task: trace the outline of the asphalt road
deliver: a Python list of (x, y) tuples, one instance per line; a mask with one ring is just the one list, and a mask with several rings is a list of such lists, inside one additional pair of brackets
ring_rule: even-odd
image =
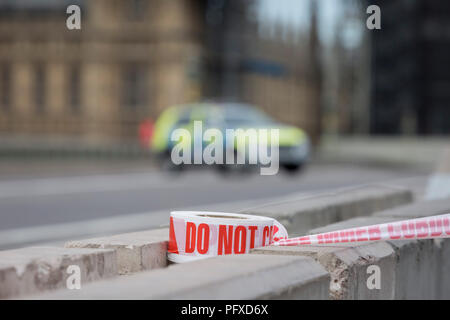
[(162, 172), (145, 164), (134, 164), (121, 163), (117, 165), (55, 165), (31, 163), (22, 167), (16, 164), (0, 164), (0, 249), (8, 248), (26, 244), (33, 244), (58, 239), (71, 239), (87, 235), (100, 235), (121, 231), (160, 227), (166, 225), (170, 210), (178, 209), (237, 210), (278, 197), (294, 193), (312, 193), (334, 188), (418, 176), (417, 172), (395, 168), (380, 168), (343, 165), (311, 165), (301, 174), (291, 175), (281, 172), (275, 176), (261, 176), (257, 173), (226, 176), (212, 170), (189, 170), (179, 175)]

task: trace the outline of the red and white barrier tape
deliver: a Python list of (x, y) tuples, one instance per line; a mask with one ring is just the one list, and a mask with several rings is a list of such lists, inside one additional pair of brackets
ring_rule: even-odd
[(413, 219), (394, 222), (368, 226), (352, 228), (307, 236), (282, 239), (272, 244), (278, 246), (295, 246), (302, 245), (333, 244), (355, 242), (394, 240), (429, 239), (440, 238), (446, 238), (450, 237), (450, 214), (434, 216), (423, 218)]
[(232, 254), (241, 254), (248, 253), (251, 249), (268, 245), (275, 241), (288, 236), (286, 229), (278, 222), (272, 218), (250, 215), (225, 213), (207, 212), (181, 212), (171, 212), (168, 252), (168, 259), (173, 262), (179, 263), (221, 255)]
[(355, 242), (443, 238), (450, 237), (450, 214), (441, 215), (354, 228), (347, 229), (312, 235), (293, 238), (289, 238), (286, 229), (277, 221), (271, 218), (258, 216), (226, 213), (204, 212), (171, 212), (168, 254), (168, 259), (173, 262), (179, 263), (221, 255), (232, 254), (247, 254), (251, 249), (269, 245), (282, 246), (333, 244)]

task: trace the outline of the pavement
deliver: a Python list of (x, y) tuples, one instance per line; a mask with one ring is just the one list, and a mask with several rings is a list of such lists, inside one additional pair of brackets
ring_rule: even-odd
[(61, 241), (72, 240), (89, 236), (99, 236), (121, 232), (142, 230), (167, 226), (169, 211), (179, 209), (199, 209), (215, 211), (226, 211), (241, 210), (272, 199), (294, 193), (310, 194), (342, 187), (392, 180), (403, 181), (428, 174), (427, 170), (410, 169), (338, 164), (310, 164), (302, 174), (290, 175), (282, 172), (274, 176), (261, 176), (257, 173), (239, 174), (225, 176), (216, 171), (208, 169), (189, 170), (180, 174), (159, 171), (154, 165), (141, 159), (132, 161), (116, 160), (88, 161), (4, 161), (0, 162), (0, 249), (16, 248), (26, 245), (46, 244)]
[(370, 164), (378, 166), (419, 168), (421, 167), (434, 168), (436, 164), (436, 160), (442, 157), (446, 148), (450, 147), (450, 143), (448, 137), (442, 136), (368, 136), (361, 135), (349, 136), (323, 135), (316, 159), (324, 162), (354, 164)]

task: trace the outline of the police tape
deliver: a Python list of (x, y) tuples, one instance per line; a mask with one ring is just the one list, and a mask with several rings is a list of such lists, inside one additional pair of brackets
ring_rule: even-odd
[(430, 216), (430, 217), (406, 220), (368, 226), (352, 228), (329, 232), (293, 238), (288, 238), (282, 239), (272, 244), (278, 246), (292, 246), (305, 245), (334, 244), (354, 242), (397, 240), (428, 239), (446, 238), (450, 237), (450, 214)]
[(280, 246), (287, 246), (333, 244), (355, 242), (444, 238), (450, 237), (450, 214), (387, 223), (368, 226), (351, 228), (318, 234), (292, 238), (288, 238), (288, 234), (284, 226), (274, 219), (267, 217), (241, 214), (209, 212), (177, 211), (171, 213), (168, 252), (169, 261), (180, 263), (228, 254), (244, 254), (255, 248), (271, 245)]
[(273, 243), (274, 240), (279, 240), (288, 236), (286, 229), (276, 220), (268, 217), (240, 214), (213, 212), (203, 212), (180, 211), (176, 212), (171, 212), (168, 252), (168, 257), (169, 261), (179, 263), (217, 256), (231, 254), (241, 254), (248, 253), (251, 249), (265, 246)]

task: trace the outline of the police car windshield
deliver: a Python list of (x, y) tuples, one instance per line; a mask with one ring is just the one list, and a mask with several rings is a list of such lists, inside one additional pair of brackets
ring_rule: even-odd
[(225, 114), (225, 120), (227, 127), (252, 126), (257, 126), (270, 124), (275, 122), (271, 118), (262, 112), (254, 108), (248, 107), (232, 107), (226, 109)]

